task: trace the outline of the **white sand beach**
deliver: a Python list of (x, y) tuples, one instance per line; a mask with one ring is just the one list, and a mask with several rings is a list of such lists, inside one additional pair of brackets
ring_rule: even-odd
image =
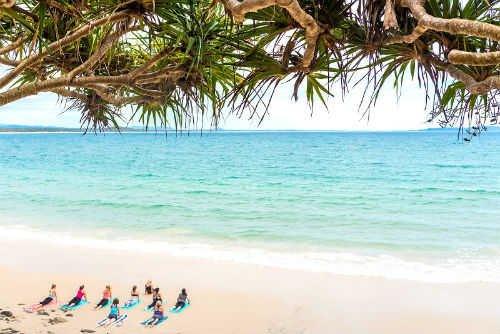
[[(457, 283), (435, 283), (367, 277), (344, 276), (325, 273), (280, 269), (262, 266), (124, 251), (101, 250), (90, 248), (62, 249), (50, 244), (11, 240), (0, 245), (0, 309), (13, 311), (14, 320), (0, 322), (0, 329), (11, 328), (24, 333), (78, 333), (85, 328), (101, 333), (158, 332), (167, 333), (254, 333), (259, 332), (284, 333), (497, 333), (500, 328), (500, 284), (483, 282)], [(170, 314), (165, 322), (152, 329), (143, 328), (140, 323), (148, 318), (151, 312), (142, 311), (151, 295), (139, 306), (124, 312), (129, 317), (121, 327), (96, 328), (96, 322), (106, 317), (110, 308), (94, 312), (91, 307), (100, 300), (105, 285), (112, 284), (113, 296), (124, 300), (129, 296), (131, 285), (138, 285), (142, 294), (144, 282), (151, 277), (155, 286), (159, 286), (169, 308), (173, 305), (181, 288), (186, 288), (193, 303), (180, 314)], [(75, 295), (79, 285), (84, 284), (91, 304), (70, 312), (74, 316), (68, 317), (56, 308), (47, 308), (50, 316), (24, 313), (20, 304), (32, 304), (44, 299), (52, 283), (56, 283), (60, 302), (67, 302)], [(69, 321), (56, 325), (49, 324), (48, 319), (60, 315)]]

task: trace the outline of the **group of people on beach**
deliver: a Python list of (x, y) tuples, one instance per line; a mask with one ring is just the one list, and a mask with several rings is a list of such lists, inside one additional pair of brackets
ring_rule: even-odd
[[(153, 311), (153, 316), (142, 324), (151, 327), (160, 322), (165, 318), (165, 311), (163, 305), (163, 300), (159, 287), (154, 288), (151, 279), (146, 282), (144, 292), (145, 295), (152, 295), (152, 303), (147, 306), (146, 310)], [(99, 323), (98, 327), (110, 325), (121, 319), (119, 301), (118, 297), (113, 299), (111, 286), (107, 285), (104, 289), (102, 299), (94, 306), (94, 310), (99, 310), (111, 303), (110, 312), (107, 318)], [(87, 296), (83, 284), (78, 289), (76, 296), (72, 298), (69, 302), (61, 307), (62, 310), (69, 310), (84, 301), (88, 302)], [(31, 306), (34, 309), (40, 309), (47, 305), (58, 303), (56, 284), (53, 283), (49, 291), (49, 296), (39, 303)], [(169, 311), (176, 312), (183, 309), (186, 305), (190, 304), (186, 289), (182, 289), (173, 308)], [(130, 298), (123, 304), (122, 309), (128, 309), (140, 303), (139, 292), (134, 284), (130, 293)]]

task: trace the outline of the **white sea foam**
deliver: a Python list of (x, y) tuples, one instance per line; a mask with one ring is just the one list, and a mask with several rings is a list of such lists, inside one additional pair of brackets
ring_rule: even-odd
[(477, 281), (500, 282), (500, 260), (496, 257), (481, 259), (452, 259), (442, 260), (426, 263), (399, 258), (392, 255), (375, 255), (371, 256), (342, 252), (281, 252), (258, 248), (237, 247), (226, 245), (214, 245), (206, 243), (175, 243), (168, 241), (157, 241), (122, 239), (109, 240), (86, 236), (75, 236), (69, 233), (41, 231), (25, 226), (0, 225), (0, 239), (18, 243), (24, 241), (41, 241), (61, 246), (82, 247), (123, 251), (163, 253), (174, 256), (199, 258), (217, 261), (226, 261), (282, 268), (348, 275), (382, 277), (394, 279), (403, 279), (432, 282), (451, 283)]

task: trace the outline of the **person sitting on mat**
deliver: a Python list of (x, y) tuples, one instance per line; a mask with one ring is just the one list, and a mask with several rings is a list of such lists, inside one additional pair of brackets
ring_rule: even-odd
[(108, 284), (103, 292), (103, 297), (99, 303), (94, 307), (94, 310), (97, 310), (102, 308), (105, 307), (112, 298), (111, 288)]
[(149, 308), (154, 308), (158, 301), (161, 302), (162, 302), (162, 297), (160, 293), (159, 294), (159, 289), (158, 287), (154, 289), (153, 296), (153, 302), (147, 307)]
[(118, 306), (119, 302), (119, 298), (115, 298), (112, 303), (110, 310), (110, 312), (106, 320), (98, 325), (98, 327), (104, 326), (106, 327), (113, 323), (117, 321), (117, 320), (120, 316), (120, 311)]
[(146, 282), (145, 287), (145, 294), (152, 294), (153, 287), (152, 282), (152, 280), (150, 279)]
[(79, 304), (83, 297), (86, 301), (87, 299), (86, 293), (84, 289), (84, 285), (80, 285), (79, 289), (76, 296), (67, 304), (68, 308), (67, 306), (68, 311), (72, 306), (75, 306)]
[(164, 315), (164, 309), (161, 301), (157, 301), (154, 307), (154, 310), (153, 317), (147, 321), (146, 320), (145, 326), (148, 327), (148, 326), (151, 327), (155, 325), (158, 322), (163, 319)]
[(51, 288), (49, 291), (49, 296), (47, 297), (37, 305), (34, 307), (36, 308), (47, 305), (48, 304), (55, 300), (57, 303), (57, 298), (56, 285), (54, 284), (52, 284)]
[(139, 300), (139, 294), (137, 291), (137, 286), (134, 285), (132, 288), (131, 294), (131, 298), (125, 303), (125, 307), (129, 307), (132, 305), (136, 304)]
[(186, 299), (188, 304), (190, 303), (190, 301), (186, 292), (186, 289), (183, 288), (177, 299), (177, 301), (173, 309), (171, 310), (175, 311), (178, 309), (182, 309), (186, 304)]

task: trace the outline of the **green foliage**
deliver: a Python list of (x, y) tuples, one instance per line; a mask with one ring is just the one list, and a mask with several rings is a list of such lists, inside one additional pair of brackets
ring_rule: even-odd
[[(312, 108), (319, 102), (327, 107), (327, 97), (334, 94), (345, 94), (353, 85), (360, 84), (366, 87), (364, 98), (366, 112), (376, 102), (385, 86), (391, 84), (397, 95), (404, 97), (402, 87), (411, 80), (416, 80), (425, 91), (427, 99), (432, 100), (429, 120), (439, 120), (443, 126), (469, 123), (475, 127), (471, 133), (477, 133), (487, 121), (498, 122), (498, 89), (480, 97), (468, 93), (463, 83), (454, 81), (442, 70), (430, 65), (427, 60), (430, 54), (444, 60), (451, 49), (478, 52), (498, 51), (498, 42), (476, 37), (429, 31), (411, 44), (383, 44), (388, 35), (410, 34), (417, 24), (407, 8), (397, 8), (398, 31), (383, 31), (384, 0), (364, 0), (352, 2), (340, 0), (300, 0), (300, 6), (325, 28), (317, 41), (314, 60), (308, 70), (300, 67), (305, 48), (305, 32), (283, 8), (272, 6), (247, 14), (243, 25), (236, 25), (220, 3), (210, 0), (103, 0), (93, 1), (71, 0), (20, 0), (11, 8), (0, 8), (0, 44), (5, 46), (22, 36), (28, 37), (23, 46), (14, 51), (18, 60), (47, 49), (49, 54), (39, 59), (39, 66), (24, 70), (9, 86), (16, 87), (61, 76), (81, 65), (99, 49), (108, 35), (135, 25), (135, 30), (122, 36), (97, 64), (80, 76), (118, 76), (136, 69), (161, 52), (167, 52), (167, 56), (148, 71), (160, 71), (170, 68), (181, 71), (186, 75), (174, 81), (168, 79), (156, 84), (145, 84), (141, 88), (162, 91), (161, 103), (127, 102), (121, 106), (132, 105), (133, 115), (148, 127), (171, 126), (177, 128), (193, 126), (207, 114), (216, 126), (225, 108), (240, 115), (246, 113), (261, 118), (267, 114), (274, 92), (280, 83), (292, 81), (294, 88), (290, 95), (297, 100), (303, 94)], [(499, 0), (429, 0), (425, 2), (426, 11), (433, 16), (447, 19), (460, 18), (499, 25)], [(91, 88), (75, 88), (74, 92), (85, 95), (88, 99), (69, 98), (71, 108), (82, 111), (82, 123), (94, 130), (107, 126), (116, 127), (122, 110), (110, 101), (98, 96)], [(105, 24), (71, 45), (52, 51), (48, 47), (75, 30), (93, 21), (114, 15), (123, 11), (134, 11), (134, 16), (127, 22)], [(459, 65), (458, 69), (479, 79), (500, 74), (499, 66), (471, 66)], [(140, 90), (111, 84), (108, 88), (113, 94), (129, 98), (143, 96)]]

